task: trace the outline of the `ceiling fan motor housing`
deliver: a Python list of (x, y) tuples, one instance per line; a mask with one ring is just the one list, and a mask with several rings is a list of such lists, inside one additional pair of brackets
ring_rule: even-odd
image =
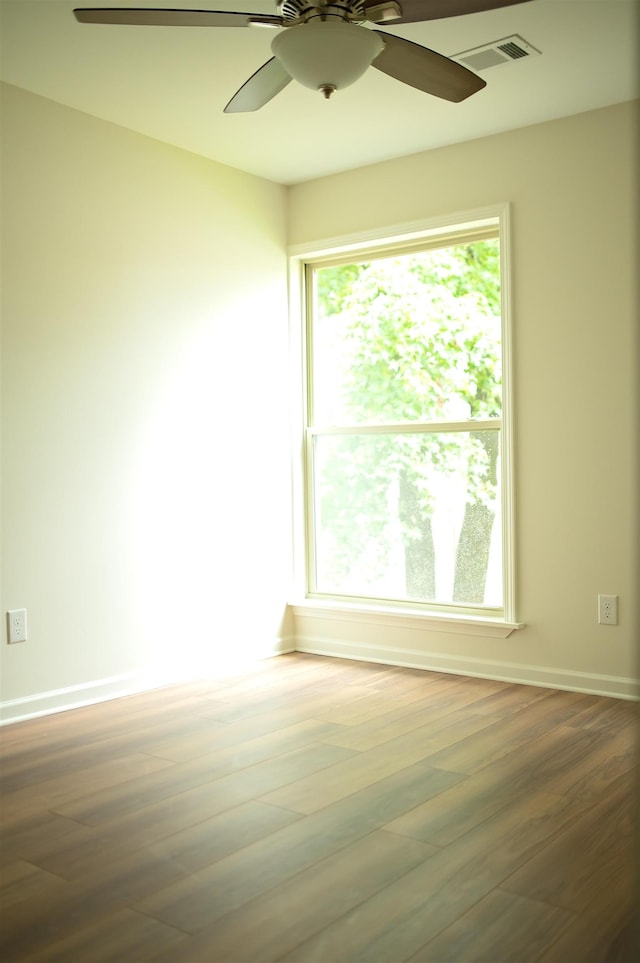
[(366, 20), (364, 9), (364, 0), (329, 0), (325, 3), (312, 0), (279, 0), (277, 7), (278, 14), (282, 17), (286, 25), (292, 25), (299, 22), (307, 22), (311, 20), (322, 20), (335, 19), (360, 23)]

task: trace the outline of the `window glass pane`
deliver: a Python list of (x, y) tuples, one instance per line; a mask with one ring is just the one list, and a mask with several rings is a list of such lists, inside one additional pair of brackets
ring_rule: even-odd
[(406, 422), (501, 417), (501, 378), (500, 355), (501, 322), (498, 238), (421, 252), (315, 269), (312, 346), (313, 423), (327, 425)]
[(460, 605), (502, 607), (502, 556), (498, 475), (499, 469), (499, 430), (481, 430), (468, 432), (320, 435), (314, 439), (315, 485), (315, 553), (316, 591), (320, 593)]

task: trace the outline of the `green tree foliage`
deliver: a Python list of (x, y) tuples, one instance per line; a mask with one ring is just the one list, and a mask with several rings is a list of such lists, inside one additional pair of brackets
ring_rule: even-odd
[[(454, 421), (501, 417), (499, 338), (500, 296), (499, 247), (496, 239), (406, 255), (319, 269), (316, 273), (315, 395), (317, 420), (351, 425)], [(322, 478), (319, 509), (325, 542), (330, 546), (323, 573), (334, 591), (355, 571), (363, 572), (370, 585), (388, 565), (394, 526), (400, 524), (405, 577), (404, 593), (409, 599), (436, 600), (436, 553), (432, 527), (435, 505), (444, 483), (453, 485), (462, 475), (466, 480), (466, 503), (457, 546), (453, 599), (468, 604), (483, 601), (491, 535), (494, 521), (498, 447), (496, 431), (430, 433), (354, 434), (318, 438), (317, 458)]]

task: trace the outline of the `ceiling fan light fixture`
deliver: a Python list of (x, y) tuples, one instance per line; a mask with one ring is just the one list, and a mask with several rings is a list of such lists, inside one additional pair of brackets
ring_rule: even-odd
[(315, 22), (298, 24), (284, 30), (275, 37), (271, 44), (272, 52), (294, 79), (304, 86), (314, 90), (341, 89), (350, 85), (360, 78), (383, 49), (384, 44), (379, 35), (365, 28), (343, 21), (329, 22)]

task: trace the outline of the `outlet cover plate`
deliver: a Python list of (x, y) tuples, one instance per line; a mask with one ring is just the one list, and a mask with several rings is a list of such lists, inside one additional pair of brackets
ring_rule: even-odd
[(598, 620), (599, 624), (610, 625), (618, 625), (618, 597), (615, 595), (601, 595), (598, 596)]
[(27, 628), (26, 609), (12, 610), (7, 612), (8, 632), (8, 640), (9, 644), (27, 641)]

